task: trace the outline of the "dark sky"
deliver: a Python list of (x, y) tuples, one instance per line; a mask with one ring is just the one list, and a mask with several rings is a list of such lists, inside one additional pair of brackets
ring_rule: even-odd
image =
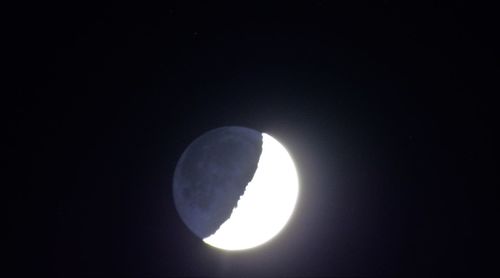
[[(225, 276), (397, 276), (440, 274), (487, 273), (482, 264), (497, 261), (479, 242), (493, 231), (484, 227), (482, 219), (491, 222), (497, 195), (492, 178), (497, 170), (493, 163), (494, 93), (498, 93), (488, 80), (497, 78), (498, 48), (493, 46), (496, 34), (493, 9), (470, 6), (465, 2), (443, 5), (402, 6), (391, 1), (371, 1), (369, 5), (334, 5), (327, 1), (305, 1), (301, 3), (223, 3), (165, 2), (160, 6), (115, 3), (94, 5), (60, 3), (20, 4), (6, 8), (6, 38), (10, 87), (4, 99), (7, 143), (2, 150), (8, 162), (4, 192), (8, 202), (6, 223), (9, 277), (27, 275), (59, 277), (99, 276), (114, 277)], [(286, 145), (299, 169), (301, 193), (296, 212), (283, 233), (266, 245), (248, 252), (226, 253), (206, 246), (188, 230), (175, 211), (171, 192), (173, 172), (183, 150), (197, 137), (212, 128), (236, 124), (269, 133)]]

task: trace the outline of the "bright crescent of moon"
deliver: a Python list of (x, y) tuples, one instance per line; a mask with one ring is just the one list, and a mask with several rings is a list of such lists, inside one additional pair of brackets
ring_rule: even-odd
[(240, 198), (229, 219), (224, 222), (215, 233), (203, 239), (204, 242), (214, 247), (226, 250), (241, 250), (256, 247), (268, 241), (277, 235), (284, 227), (293, 213), (298, 197), (299, 188), (297, 171), (290, 155), (284, 147), (275, 139), (269, 135), (263, 133), (262, 153), (258, 163), (257, 169), (252, 179), (246, 187), (244, 193)]

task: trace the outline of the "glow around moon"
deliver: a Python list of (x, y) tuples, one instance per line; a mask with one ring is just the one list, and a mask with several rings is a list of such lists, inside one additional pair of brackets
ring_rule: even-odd
[(215, 247), (227, 250), (242, 250), (258, 246), (268, 241), (277, 235), (284, 227), (290, 218), (296, 205), (299, 189), (297, 172), (291, 157), (285, 148), (276, 140), (263, 132), (262, 153), (254, 176), (245, 189), (244, 193), (238, 201), (230, 216), (219, 228), (215, 233), (202, 240), (206, 243)]

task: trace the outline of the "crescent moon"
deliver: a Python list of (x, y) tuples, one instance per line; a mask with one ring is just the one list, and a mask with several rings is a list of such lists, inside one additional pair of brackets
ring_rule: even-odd
[[(257, 132), (249, 129), (236, 127), (226, 127), (211, 131), (212, 141), (207, 141), (202, 144), (204, 135), (199, 138), (189, 146), (178, 163), (174, 177), (174, 197), (178, 211), (187, 226), (207, 244), (214, 247), (226, 250), (246, 250), (264, 244), (276, 236), (286, 225), (293, 213), (299, 195), (299, 184), (297, 171), (291, 156), (283, 145), (271, 136), (265, 133), (258, 133), (259, 137), (254, 137)], [(228, 146), (232, 144), (227, 138), (238, 138), (233, 135), (244, 135), (239, 140), (248, 138), (248, 134), (252, 136), (251, 142), (261, 142), (259, 152), (252, 151), (247, 153), (243, 152), (243, 157), (250, 156), (246, 160), (236, 159), (234, 155), (230, 158), (240, 164), (243, 161), (251, 161), (245, 167), (255, 169), (253, 175), (247, 176), (248, 183), (237, 190), (238, 186), (232, 175), (237, 171), (233, 169), (221, 169), (220, 165), (229, 166), (214, 162), (203, 163), (205, 170), (202, 177), (197, 173), (192, 173), (195, 181), (186, 182), (187, 177), (182, 177), (181, 172), (190, 165), (184, 165), (192, 156), (198, 163), (215, 156), (196, 156), (197, 151), (189, 149), (203, 149), (192, 145), (204, 146), (204, 149), (218, 149), (213, 138), (216, 130), (222, 135), (222, 130), (226, 131), (224, 140), (215, 141)], [(193, 183), (199, 185), (198, 189), (204, 192), (211, 192), (213, 202), (205, 201), (205, 197), (194, 201), (179, 192), (193, 187)], [(221, 190), (213, 189), (219, 185), (208, 182), (214, 180), (215, 176), (221, 177), (221, 171), (231, 181), (227, 187)], [(213, 217), (214, 213), (209, 211), (222, 211), (220, 203), (227, 199), (234, 199), (225, 215), (220, 213)], [(198, 203), (203, 202), (209, 204), (204, 208), (200, 208)], [(209, 196), (200, 192), (194, 196)], [(221, 223), (217, 225), (210, 225), (214, 222)], [(247, 143), (240, 148), (246, 149)], [(241, 151), (232, 151), (237, 154)], [(224, 156), (224, 161), (229, 160)], [(232, 165), (238, 169), (237, 165), (227, 164)]]

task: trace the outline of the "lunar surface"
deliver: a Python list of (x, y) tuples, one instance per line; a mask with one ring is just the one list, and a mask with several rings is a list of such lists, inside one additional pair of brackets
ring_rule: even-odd
[(175, 204), (181, 218), (191, 231), (209, 245), (226, 250), (243, 250), (263, 244), (280, 232), (292, 215), (298, 196), (298, 177), (292, 158), (284, 147), (275, 139), (267, 134), (243, 127), (222, 127), (208, 132), (196, 139), (183, 153), (177, 165), (174, 175), (173, 192)]

